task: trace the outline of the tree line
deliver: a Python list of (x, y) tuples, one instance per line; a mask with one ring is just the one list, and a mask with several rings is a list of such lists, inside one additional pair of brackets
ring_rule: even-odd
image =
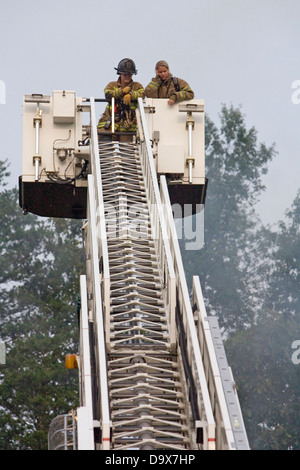
[(232, 368), (238, 391), (251, 449), (295, 450), (300, 448), (300, 417), (299, 413), (300, 393), (300, 366), (293, 359), (293, 343), (300, 339), (300, 299), (299, 284), (300, 260), (300, 190), (286, 214), (284, 222), (279, 220), (276, 229), (263, 225), (256, 212), (255, 206), (264, 190), (263, 177), (267, 172), (269, 163), (277, 154), (275, 145), (268, 146), (258, 142), (256, 128), (247, 128), (242, 110), (224, 106), (221, 108), (219, 129), (208, 117), (206, 121), (206, 163), (208, 186), (204, 217), (204, 246), (197, 257), (193, 251), (182, 251), (187, 276), (190, 282), (193, 273), (200, 276), (208, 315), (217, 315), (226, 340), (225, 345), (229, 363)]
[[(279, 221), (276, 229), (264, 225), (257, 215), (255, 206), (264, 190), (262, 181), (271, 160), (276, 157), (276, 148), (258, 142), (256, 128), (247, 128), (242, 110), (231, 106), (222, 106), (219, 127), (206, 116), (206, 166), (208, 186), (205, 210), (205, 245), (200, 251), (185, 251), (182, 240), (182, 254), (189, 286), (193, 275), (199, 275), (208, 315), (216, 315), (224, 335), (228, 360), (234, 374), (251, 449), (300, 450), (299, 433), (300, 364), (292, 360), (294, 342), (300, 339), (299, 271), (300, 264), (300, 191), (288, 211), (284, 221)], [(85, 272), (81, 232), (81, 221), (41, 218), (31, 214), (23, 215), (18, 203), (18, 190), (5, 188), (10, 166), (4, 160), (0, 164), (0, 339), (6, 343), (7, 363), (5, 367), (0, 366), (0, 450), (47, 449), (47, 436), (49, 425), (54, 417), (78, 406), (78, 379), (76, 371), (66, 370), (64, 365), (65, 355), (78, 350), (78, 316), (76, 299), (79, 289), (79, 275)]]

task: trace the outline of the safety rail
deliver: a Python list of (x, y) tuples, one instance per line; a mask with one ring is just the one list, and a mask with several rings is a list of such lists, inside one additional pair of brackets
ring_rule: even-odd
[(95, 98), (90, 98), (90, 113), (91, 117), (90, 128), (90, 135), (91, 155), (90, 159), (91, 169), (91, 179), (95, 196), (95, 206), (96, 228), (97, 244), (99, 252), (99, 261), (101, 281), (103, 306), (105, 326), (105, 339), (106, 347), (109, 351), (110, 343), (110, 276), (110, 272), (108, 255), (107, 238), (105, 220), (105, 210), (103, 200), (99, 150), (95, 105)]
[(207, 316), (200, 281), (198, 276), (193, 276), (193, 294), (192, 303), (194, 307), (194, 315), (204, 368), (212, 406), (217, 426), (216, 444), (218, 449), (243, 450), (249, 449), (249, 445), (245, 429), (235, 384), (229, 367), (227, 361), (220, 330), (218, 324), (217, 318)]
[(145, 119), (143, 99), (139, 98), (138, 117), (139, 123), (142, 127), (143, 139), (139, 140), (141, 161), (143, 169), (147, 196), (153, 232), (153, 237), (156, 241), (159, 259), (160, 259), (162, 273), (166, 291), (167, 299), (171, 350), (175, 352), (176, 346), (176, 321), (175, 317), (176, 297), (176, 278), (173, 266), (172, 258), (169, 246), (167, 242), (168, 238), (163, 213), (156, 172), (153, 160), (153, 157)]
[[(176, 275), (179, 281), (177, 285), (179, 307), (182, 317), (185, 331), (190, 333), (190, 341), (194, 342), (193, 346), (197, 352), (193, 359), (196, 359), (202, 394), (201, 400), (206, 416), (210, 417), (211, 426), (208, 425), (208, 431), (215, 435), (207, 436), (210, 443), (214, 441), (216, 449), (221, 450), (249, 449), (248, 443), (241, 412), (230, 369), (227, 362), (222, 340), (216, 318), (210, 320), (206, 313), (199, 277), (193, 276), (193, 291), (192, 308), (187, 288), (183, 265), (175, 226), (170, 204), (168, 190), (165, 176), (161, 176), (160, 181), (161, 194), (168, 230)], [(217, 344), (214, 344), (213, 337), (217, 335)], [(219, 359), (217, 352), (218, 348), (220, 350)], [(200, 349), (200, 361), (198, 345)], [(215, 422), (215, 430), (212, 429)], [(211, 414), (213, 412), (213, 421)]]
[[(168, 261), (175, 276), (175, 284), (172, 285), (173, 291), (177, 289), (177, 296), (179, 314), (183, 322), (184, 334), (184, 343), (182, 347), (186, 347), (188, 356), (188, 366), (191, 370), (192, 377), (195, 383), (194, 391), (197, 397), (197, 405), (199, 416), (195, 415), (196, 420), (195, 424), (196, 432), (202, 428), (203, 432), (203, 449), (215, 449), (215, 423), (209, 397), (202, 360), (189, 297), (177, 236), (174, 223), (168, 191), (165, 179), (165, 177), (161, 177), (161, 193), (159, 190), (158, 182), (153, 160), (153, 156), (145, 117), (143, 100), (139, 98), (138, 117), (138, 122), (142, 138), (140, 141), (141, 153), (147, 184), (149, 202), (153, 211), (153, 205), (157, 210), (157, 215), (161, 221), (162, 231), (162, 238), (161, 243), (167, 247)], [(177, 337), (176, 330), (175, 310), (173, 313), (172, 324), (174, 335), (174, 346)], [(175, 307), (176, 301), (176, 297), (173, 301)]]
[[(212, 409), (210, 397), (201, 356), (200, 348), (197, 336), (189, 294), (181, 256), (180, 249), (172, 212), (166, 180), (165, 176), (161, 176), (160, 181), (161, 198), (167, 227), (167, 235), (169, 239), (177, 282), (177, 286), (178, 314), (181, 321), (185, 335), (185, 346), (187, 351), (189, 364), (195, 383), (195, 394), (196, 392), (200, 423), (195, 424), (203, 428), (203, 446), (204, 450), (211, 450), (216, 448), (216, 425)], [(180, 323), (177, 327), (180, 328)]]
[(88, 308), (91, 314), (94, 325), (95, 345), (95, 357), (97, 370), (99, 398), (99, 417), (101, 433), (102, 450), (110, 450), (110, 433), (111, 429), (107, 377), (106, 351), (107, 339), (105, 336), (104, 318), (109, 316), (109, 271), (104, 219), (104, 210), (101, 195), (101, 178), (99, 162), (99, 157), (97, 129), (94, 101), (95, 100), (91, 99), (91, 117), (90, 134), (91, 156), (91, 166), (92, 174), (88, 174), (88, 192), (87, 219), (88, 229), (86, 233), (87, 273), (89, 284), (87, 288), (89, 305), (88, 303)]
[(90, 337), (88, 313), (88, 304), (87, 283), (85, 275), (80, 275), (80, 294), (81, 300), (80, 323), (80, 347), (81, 355), (78, 361), (80, 380), (80, 399), (81, 407), (77, 409), (77, 430), (78, 450), (94, 450), (95, 445), (94, 440), (93, 407), (92, 385), (91, 368), (91, 352)]
[(70, 413), (58, 416), (52, 420), (49, 428), (48, 439), (48, 450), (77, 450), (76, 431), (76, 416), (74, 411), (71, 411)]

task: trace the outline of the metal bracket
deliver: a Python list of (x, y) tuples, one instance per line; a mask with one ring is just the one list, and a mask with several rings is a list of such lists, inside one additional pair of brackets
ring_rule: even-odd
[(35, 167), (35, 181), (36, 183), (39, 179), (39, 167), (41, 163), (41, 156), (39, 155), (34, 155), (33, 158), (33, 164)]
[(179, 112), (189, 112), (187, 113), (196, 112), (204, 112), (204, 106), (203, 104), (191, 103), (187, 103), (183, 104), (179, 104)]
[(86, 104), (79, 104), (81, 105), (77, 105), (77, 111), (80, 112), (90, 112), (91, 106)]
[(25, 95), (25, 99), (24, 97), (25, 102), (30, 103), (28, 102), (35, 103), (50, 103), (50, 95), (36, 94), (32, 94), (30, 95)]
[(35, 128), (37, 123), (38, 123), (40, 128), (41, 126), (42, 128), (42, 119), (41, 112), (40, 109), (37, 113), (37, 114), (33, 119), (33, 125)]
[(194, 126), (195, 122), (193, 118), (192, 117), (192, 113), (190, 112), (188, 112), (188, 116), (186, 122), (186, 130), (189, 130), (189, 126), (191, 126), (191, 129), (194, 130)]
[(6, 363), (6, 352), (5, 343), (1, 341), (0, 342), (0, 365), (5, 365)]
[(144, 106), (144, 111), (150, 114), (154, 114), (155, 112), (155, 107), (153, 106)]

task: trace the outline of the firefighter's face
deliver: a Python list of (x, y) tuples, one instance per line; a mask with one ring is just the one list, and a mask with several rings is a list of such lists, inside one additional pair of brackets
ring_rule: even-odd
[(130, 84), (132, 77), (132, 75), (130, 74), (125, 73), (121, 73), (120, 76), (121, 83), (123, 87), (128, 86)]
[(169, 72), (169, 70), (164, 66), (159, 66), (156, 71), (157, 74), (162, 81), (164, 81), (168, 78)]

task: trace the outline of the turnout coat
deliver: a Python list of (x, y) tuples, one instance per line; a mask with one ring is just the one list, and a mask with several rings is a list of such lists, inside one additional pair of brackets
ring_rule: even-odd
[(113, 81), (108, 84), (104, 90), (105, 98), (109, 101), (104, 112), (99, 121), (98, 125), (98, 129), (105, 130), (111, 130), (111, 119), (112, 111), (111, 98), (115, 97), (115, 131), (119, 131), (123, 132), (127, 131), (134, 132), (136, 128), (136, 120), (135, 111), (138, 105), (138, 97), (145, 98), (145, 91), (142, 85), (137, 82), (131, 81), (130, 85), (130, 90), (131, 100), (129, 105), (125, 105), (123, 102), (123, 91), (121, 86), (120, 77), (117, 81)]
[(176, 104), (181, 101), (190, 100), (194, 98), (194, 93), (187, 82), (183, 79), (174, 77), (172, 74), (169, 74), (167, 80), (163, 81), (157, 76), (153, 78), (150, 83), (146, 86), (145, 91), (147, 98), (169, 98), (173, 99)]

